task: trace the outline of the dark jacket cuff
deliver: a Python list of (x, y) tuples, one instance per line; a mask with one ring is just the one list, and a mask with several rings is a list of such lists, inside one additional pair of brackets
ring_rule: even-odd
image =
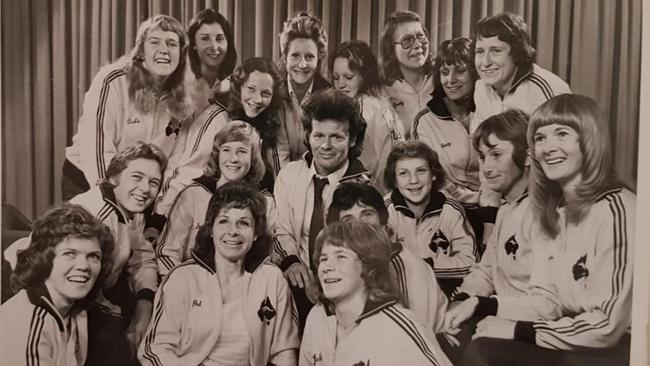
[(141, 289), (136, 293), (135, 298), (136, 301), (140, 299), (142, 299), (147, 300), (153, 302), (154, 300), (155, 293), (153, 290), (149, 289)]
[(521, 341), (532, 344), (536, 343), (535, 338), (536, 340), (536, 332), (533, 326), (533, 322), (527, 321), (517, 321), (515, 326), (514, 335), (515, 340)]
[(475, 314), (483, 317), (491, 315), (496, 315), (498, 307), (498, 302), (497, 298), (493, 297), (489, 297), (477, 296), (479, 301), (476, 309)]
[(471, 296), (464, 292), (460, 292), (462, 293), (453, 294), (452, 297), (452, 301), (463, 301), (469, 298)]
[(495, 223), (498, 210), (498, 207), (487, 206), (483, 206), (478, 209), (478, 216), (479, 216), (482, 223)]
[(282, 271), (286, 271), (292, 264), (301, 262), (297, 255), (290, 255), (286, 257), (281, 261), (280, 267)]

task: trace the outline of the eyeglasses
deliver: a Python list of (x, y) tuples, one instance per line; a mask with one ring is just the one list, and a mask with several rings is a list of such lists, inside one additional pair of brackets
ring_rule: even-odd
[(421, 44), (427, 44), (428, 40), (425, 34), (421, 33), (417, 33), (419, 34), (409, 34), (402, 37), (400, 41), (396, 42), (393, 43), (396, 44), (400, 44), (403, 49), (410, 49), (414, 45), (416, 40)]

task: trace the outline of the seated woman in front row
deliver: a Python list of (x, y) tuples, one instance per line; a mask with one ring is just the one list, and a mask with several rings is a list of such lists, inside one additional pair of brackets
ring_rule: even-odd
[(439, 162), (437, 155), (429, 146), (422, 142), (412, 140), (396, 145), (389, 155), (384, 179), (387, 187), (393, 191), (384, 197), (389, 214), (389, 225), (395, 232), (397, 240), (406, 248), (429, 263), (433, 268), (440, 287), (448, 297), (462, 281), (463, 277), (467, 275), (477, 256), (477, 249), (474, 233), (461, 203), (439, 191), (445, 184), (445, 173)]
[[(156, 251), (156, 258), (159, 276), (164, 276), (177, 265), (191, 258), (191, 251), (194, 247), (196, 236), (200, 226), (204, 221), (210, 198), (217, 188), (222, 186), (229, 182), (242, 182), (257, 186), (264, 175), (265, 169), (260, 150), (260, 138), (254, 127), (243, 121), (232, 121), (220, 130), (214, 138), (210, 159), (203, 175), (194, 179), (192, 184), (183, 189), (173, 203), (169, 212), (169, 218), (157, 240)], [(266, 201), (267, 224), (266, 228), (271, 235), (274, 231), (276, 210), (275, 202), (271, 194), (264, 189), (259, 189), (263, 194)]]
[(60, 207), (52, 209), (35, 221), (29, 246), (18, 254), (16, 267), (11, 276), (11, 287), (18, 293), (2, 305), (0, 312), (3, 323), (1, 334), (3, 342), (3, 361), (10, 365), (31, 365), (52, 366), (56, 365), (81, 366), (86, 360), (88, 348), (88, 326), (85, 306), (103, 286), (111, 267), (114, 239), (107, 227), (80, 206), (64, 203)]
[(533, 256), (529, 293), (524, 297), (495, 296), (488, 298), (476, 297), (477, 311), (490, 316), (478, 323), (474, 341), (467, 348), (463, 365), (517, 365), (524, 358), (529, 365), (627, 365), (629, 360), (634, 250), (635, 194), (624, 188), (613, 172), (608, 126), (594, 101), (584, 96), (565, 94), (550, 99), (531, 115), (527, 133), (534, 160), (531, 170), (530, 199), (535, 221), (531, 232)]
[(267, 257), (271, 243), (266, 228), (266, 200), (258, 190), (243, 183), (229, 183), (218, 189), (210, 201), (205, 222), (199, 230), (191, 260), (174, 268), (163, 280), (156, 295), (154, 315), (138, 353), (139, 361), (144, 365), (172, 364), (177, 365), (296, 365), (299, 344), (297, 316), (289, 286), (282, 273)]
[(431, 332), (415, 320), (415, 315), (397, 303), (399, 295), (393, 287), (388, 268), (390, 264), (392, 244), (384, 229), (356, 220), (330, 224), (317, 237), (312, 261), (318, 264), (317, 275), (322, 304), (315, 306), (308, 316), (300, 350), (300, 366), (358, 365), (371, 366), (394, 365), (451, 365)]

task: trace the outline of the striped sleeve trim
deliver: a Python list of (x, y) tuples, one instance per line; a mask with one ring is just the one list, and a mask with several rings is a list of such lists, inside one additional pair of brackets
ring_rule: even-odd
[[(463, 227), (466, 233), (472, 237), (473, 241), (473, 246), (472, 253), (474, 257), (478, 260), (480, 256), (478, 241), (462, 204), (457, 200), (450, 197), (446, 197), (445, 203), (448, 204), (455, 209), (460, 213), (463, 219)], [(467, 272), (469, 274), (469, 268)]]
[(445, 268), (443, 269), (437, 268), (433, 268), (436, 277), (445, 278), (452, 278), (463, 277), (468, 274), (469, 274), (471, 267), (472, 266), (466, 266), (464, 267), (460, 267), (452, 269)]
[(409, 308), (409, 297), (407, 284), (406, 277), (406, 272), (405, 265), (401, 257), (398, 255), (391, 258), (391, 264), (395, 270), (398, 289), (402, 295), (403, 301), (403, 306)]
[(276, 143), (274, 144), (271, 149), (273, 162), (273, 175), (276, 176), (279, 172), (281, 168), (281, 166), (279, 154)]
[(103, 222), (104, 221), (110, 216), (113, 211), (113, 206), (112, 206), (106, 202), (101, 209), (100, 209), (96, 215), (96, 218)]
[(162, 200), (165, 195), (169, 189), (173, 180), (177, 178), (180, 172), (179, 171), (179, 167), (176, 167), (173, 171), (171, 175), (166, 181), (162, 189), (161, 190), (161, 194), (159, 194), (157, 201), (157, 203), (162, 202)]
[(425, 357), (429, 360), (432, 365), (438, 366), (439, 364), (432, 350), (431, 350), (424, 337), (417, 328), (414, 322), (394, 306), (390, 306), (380, 310), (385, 314), (399, 326), (412, 340)]
[[(165, 225), (161, 234), (155, 250), (156, 255), (167, 271), (171, 270), (175, 266), (168, 256), (163, 255), (162, 250), (166, 245), (169, 234), (170, 229), (170, 225), (169, 220)], [(183, 189), (175, 198), (172, 204), (168, 213), (168, 217), (171, 218), (173, 213), (175, 210), (180, 199), (190, 187), (199, 187), (204, 188), (201, 184), (194, 182), (188, 186)]]
[(193, 147), (191, 151), (190, 156), (193, 156), (194, 154), (198, 148), (203, 137), (208, 128), (212, 123), (215, 117), (224, 112), (225, 112), (225, 109), (219, 106), (218, 108), (214, 108), (216, 109), (210, 113), (210, 115), (207, 120), (203, 125), (200, 130), (196, 140), (195, 141)]
[(535, 73), (531, 73), (528, 79), (529, 79), (530, 82), (538, 87), (546, 99), (547, 100), (553, 97), (555, 95), (554, 94), (553, 90), (547, 80)]
[[(146, 335), (144, 339), (145, 344), (143, 358), (151, 362), (155, 366), (164, 366), (158, 355), (152, 350), (151, 346), (155, 339), (157, 329), (164, 312), (164, 287), (169, 278), (171, 277), (174, 272), (183, 267), (196, 264), (196, 261), (191, 260), (173, 268), (163, 279), (159, 287), (159, 291), (161, 291), (161, 295), (155, 305), (152, 317), (152, 326)], [(177, 294), (172, 294), (170, 295), (174, 296)]]
[(281, 244), (279, 240), (275, 239), (273, 241), (273, 250), (283, 259), (287, 257), (288, 255), (288, 253), (284, 249)]
[(626, 210), (622, 201), (620, 194), (616, 193), (605, 198), (609, 203), (609, 208), (613, 217), (613, 228), (614, 250), (613, 259), (614, 263), (611, 281), (612, 292), (610, 297), (602, 304), (602, 310), (606, 317), (595, 323), (589, 323), (582, 319), (578, 319), (571, 324), (563, 326), (554, 327), (545, 322), (538, 322), (533, 325), (537, 332), (546, 334), (558, 338), (554, 333), (566, 336), (573, 336), (607, 327), (614, 308), (616, 304), (621, 301), (620, 296), (624, 284), (627, 261), (628, 242), (627, 233), (627, 219)]
[(414, 119), (414, 123), (412, 129), (412, 139), (415, 140), (419, 140), (418, 128), (420, 123), (421, 118), (428, 113), (429, 113), (429, 108), (425, 108), (420, 111), (417, 114)]
[(126, 73), (122, 68), (109, 73), (104, 79), (100, 91), (99, 102), (96, 117), (97, 122), (96, 141), (96, 153), (98, 176), (101, 180), (104, 178), (106, 168), (106, 164), (104, 154), (104, 123), (108, 97), (111, 82)]
[(47, 311), (44, 307), (36, 306), (33, 311), (32, 318), (30, 324), (30, 329), (28, 334), (28, 338), (26, 350), (26, 364), (29, 366), (36, 366), (40, 365), (39, 349), (38, 348)]

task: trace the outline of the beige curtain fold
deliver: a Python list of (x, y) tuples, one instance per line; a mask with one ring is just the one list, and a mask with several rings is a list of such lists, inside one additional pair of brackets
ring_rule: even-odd
[(482, 17), (504, 11), (521, 14), (529, 25), (539, 65), (555, 72), (568, 82), (574, 92), (590, 96), (598, 102), (610, 123), (617, 173), (634, 188), (636, 180), (641, 38), (641, 0), (437, 0), (170, 0), (50, 0), (2, 0), (2, 89), (3, 200), (16, 206), (31, 218), (60, 201), (61, 170), (65, 147), (70, 144), (81, 112), (84, 94), (99, 67), (116, 59), (132, 48), (139, 23), (155, 13), (171, 14), (185, 24), (200, 10), (207, 7), (217, 8), (233, 25), (239, 60), (254, 56), (279, 59), (279, 31), (285, 18), (299, 11), (306, 10), (321, 17), (328, 31), (330, 49), (348, 39), (365, 40), (377, 53), (381, 29), (385, 18), (396, 9), (409, 9), (420, 13), (429, 31), (432, 47), (449, 38), (460, 36), (472, 37), (476, 22)]

